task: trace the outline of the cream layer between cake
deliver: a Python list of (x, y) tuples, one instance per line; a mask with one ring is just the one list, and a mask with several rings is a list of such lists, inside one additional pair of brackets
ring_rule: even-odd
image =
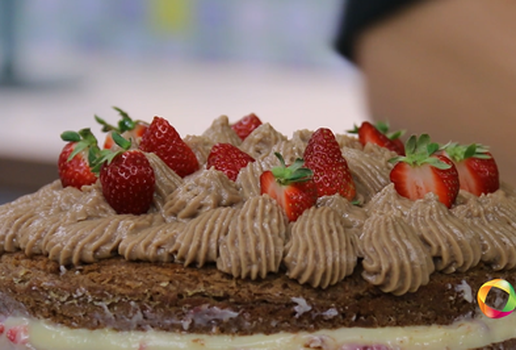
[(516, 312), (502, 319), (490, 319), (484, 316), (471, 320), (458, 321), (448, 326), (387, 327), (374, 329), (360, 328), (344, 328), (333, 330), (321, 330), (316, 332), (282, 333), (267, 335), (260, 334), (245, 336), (170, 333), (150, 330), (146, 332), (142, 331), (119, 332), (105, 329), (99, 330), (73, 329), (48, 323), (34, 318), (18, 317), (7, 317), (3, 323), (5, 328), (0, 338), (0, 349), (5, 350), (158, 350), (185, 349), (221, 350), (230, 349), (241, 350), (248, 349), (286, 350), (303, 349), (348, 350), (364, 349), (387, 350), (419, 349), (434, 350), (450, 349), (457, 350), (478, 348), (516, 338)]

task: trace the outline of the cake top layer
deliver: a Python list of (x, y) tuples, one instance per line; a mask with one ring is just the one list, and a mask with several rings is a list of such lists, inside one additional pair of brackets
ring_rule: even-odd
[[(104, 122), (104, 130), (119, 132), (132, 142), (127, 145), (115, 133), (108, 136), (103, 148), (123, 152), (129, 160), (96, 147), (87, 131), (65, 137), (72, 145), (85, 144), (83, 149), (68, 151), (59, 164), (67, 166), (81, 156), (100, 172), (88, 185), (62, 187), (70, 177), (61, 172), (61, 180), (48, 185), (37, 192), (0, 207), (0, 252), (22, 250), (28, 255), (44, 254), (64, 265), (87, 263), (120, 255), (129, 260), (175, 262), (200, 268), (209, 264), (237, 278), (263, 279), (270, 273), (286, 273), (289, 278), (316, 288), (326, 288), (343, 280), (361, 263), (363, 278), (384, 291), (398, 295), (416, 291), (421, 286), (427, 284), (433, 272), (464, 272), (482, 262), (497, 270), (516, 267), (516, 209), (516, 192), (504, 184), (478, 195), (465, 185), (472, 176), (460, 178), (463, 161), (445, 157), (446, 150), (432, 149), (431, 143), (424, 143), (426, 158), (417, 165), (408, 163), (412, 153), (421, 153), (409, 140), (406, 157), (399, 163), (389, 162), (405, 152), (376, 127), (372, 130), (358, 129), (359, 138), (321, 128), (316, 131), (298, 130), (289, 138), (252, 115), (232, 125), (226, 116), (219, 117), (202, 135), (181, 137), (164, 118), (155, 118), (151, 125), (141, 122), (130, 124), (128, 115), (121, 110), (122, 120), (116, 127)], [(426, 171), (439, 156), (445, 165), (440, 171), (454, 170), (457, 186), (450, 202), (444, 201), (439, 187), (433, 191), (404, 192), (392, 172), (400, 173), (398, 164), (409, 164), (402, 172), (410, 190), (419, 182), (424, 189), (427, 184), (412, 173)], [(286, 170), (286, 165), (296, 164), (296, 159), (305, 159), (296, 169), (303, 168), (302, 175)], [(149, 190), (143, 184), (153, 184), (150, 197), (138, 192)], [(143, 205), (142, 213), (130, 213), (135, 204)], [(143, 180), (131, 177), (144, 172)]]

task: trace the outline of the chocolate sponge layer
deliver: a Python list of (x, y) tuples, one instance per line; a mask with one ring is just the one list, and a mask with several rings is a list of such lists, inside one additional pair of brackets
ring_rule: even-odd
[[(128, 262), (118, 257), (83, 266), (65, 268), (42, 256), (27, 257), (21, 253), (11, 253), (0, 256), (0, 314), (24, 314), (74, 328), (97, 329), (107, 327), (119, 330), (144, 330), (150, 328), (168, 331), (185, 331), (199, 333), (240, 334), (310, 331), (343, 327), (378, 327), (441, 324), (445, 325), (464, 317), (474, 317), (479, 311), (475, 294), (482, 284), (493, 278), (503, 278), (516, 285), (516, 271), (495, 272), (481, 265), (465, 273), (433, 274), (429, 284), (422, 287), (415, 293), (398, 296), (384, 293), (361, 278), (360, 269), (340, 283), (325, 290), (300, 285), (283, 274), (270, 275), (266, 280), (254, 281), (235, 279), (212, 268), (185, 268), (181, 265), (172, 263)], [(463, 292), (465, 285), (471, 287), (471, 293)]]

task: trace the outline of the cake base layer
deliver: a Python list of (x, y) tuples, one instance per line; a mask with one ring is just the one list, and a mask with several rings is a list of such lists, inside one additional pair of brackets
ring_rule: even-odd
[(93, 264), (66, 268), (42, 256), (27, 257), (22, 253), (11, 253), (0, 256), (0, 314), (26, 316), (73, 328), (92, 329), (112, 329), (120, 331), (148, 330), (237, 335), (308, 332), (349, 327), (371, 328), (440, 325), (449, 325), (458, 320), (474, 318), (481, 314), (476, 299), (476, 292), (482, 284), (494, 278), (502, 278), (514, 285), (516, 281), (516, 271), (495, 272), (481, 265), (465, 273), (444, 274), (436, 273), (431, 276), (430, 283), (414, 293), (398, 296), (384, 293), (361, 278), (359, 268), (342, 282), (325, 290), (304, 286), (282, 274), (276, 274), (255, 282), (233, 278), (213, 268), (187, 268), (175, 263), (128, 262), (120, 258), (107, 259)]
[(368, 328), (344, 328), (332, 330), (320, 330), (316, 332), (280, 333), (267, 335), (261, 334), (242, 336), (201, 334), (181, 332), (147, 331), (127, 331), (74, 329), (62, 326), (54, 325), (44, 321), (22, 317), (7, 317), (0, 324), (3, 330), (0, 334), (0, 349), (5, 350), (144, 350), (171, 350), (175, 349), (204, 350), (260, 350), (288, 350), (311, 349), (336, 350), (408, 350), (416, 349), (431, 350), (453, 349), (458, 350), (491, 350), (514, 349), (516, 345), (516, 331), (512, 326), (516, 321), (516, 314), (508, 317), (504, 323), (485, 317), (464, 321), (460, 321), (448, 326), (427, 326)]

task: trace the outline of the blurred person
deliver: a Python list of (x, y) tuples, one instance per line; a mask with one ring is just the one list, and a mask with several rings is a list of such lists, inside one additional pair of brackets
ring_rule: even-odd
[(356, 63), (364, 75), (370, 112), (374, 119), (389, 121), (393, 130), (406, 129), (409, 134), (429, 133), (434, 141), (440, 142), (481, 143), (489, 146), (497, 162), (502, 180), (516, 186), (516, 147), (511, 143), (516, 140), (512, 130), (516, 116), (516, 2), (505, 0), (488, 1), (478, 0), (419, 1), (415, 0), (348, 0), (336, 44), (338, 51)]

